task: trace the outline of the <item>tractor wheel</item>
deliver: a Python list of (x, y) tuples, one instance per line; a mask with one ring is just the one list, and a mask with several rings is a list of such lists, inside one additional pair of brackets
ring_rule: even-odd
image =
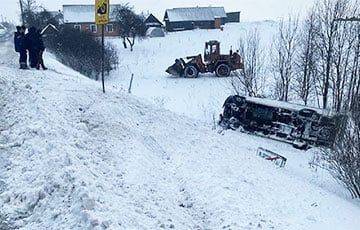
[(217, 66), (215, 72), (217, 77), (229, 77), (231, 72), (231, 70), (229, 66), (230, 65), (225, 64), (221, 64)]
[(198, 69), (194, 66), (192, 65), (190, 65), (186, 67), (184, 71), (184, 76), (187, 78), (196, 78), (198, 77), (199, 73)]

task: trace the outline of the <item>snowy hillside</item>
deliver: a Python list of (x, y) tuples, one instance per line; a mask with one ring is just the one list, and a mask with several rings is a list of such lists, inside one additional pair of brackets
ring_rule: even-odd
[[(107, 94), (101, 94), (100, 83), (92, 81), (65, 67), (48, 55), (46, 59), (50, 71), (21, 71), (17, 69), (16, 56), (10, 43), (1, 43), (0, 64), (0, 227), (27, 229), (202, 229), (357, 229), (360, 224), (360, 206), (348, 200), (345, 191), (332, 180), (326, 172), (311, 170), (308, 165), (311, 154), (293, 149), (288, 145), (273, 141), (230, 131), (220, 134), (210, 126), (200, 121), (179, 115), (124, 92), (115, 87), (109, 87)], [(163, 59), (156, 62), (161, 64), (142, 79), (134, 89), (135, 94), (142, 96), (140, 92), (168, 93), (174, 90), (163, 86), (160, 77), (172, 87), (180, 88), (167, 98), (179, 96), (178, 102), (182, 111), (187, 104), (186, 99), (195, 97), (198, 90), (195, 82), (187, 83), (187, 89), (193, 85), (193, 91), (181, 96), (182, 79), (173, 79), (158, 75), (168, 63)], [(261, 146), (276, 151), (288, 158), (287, 168), (280, 169), (256, 156), (256, 149)], [(138, 72), (134, 74), (139, 77), (146, 65), (151, 65), (147, 51), (141, 49), (138, 54)], [(202, 87), (218, 85), (218, 79), (205, 76)], [(169, 61), (182, 52), (175, 52)], [(140, 62), (141, 55), (149, 62)], [(177, 104), (169, 103), (165, 108)]]
[(186, 79), (178, 78), (168, 75), (165, 71), (167, 67), (173, 64), (176, 58), (190, 56), (204, 53), (205, 42), (211, 40), (217, 40), (221, 42), (221, 53), (228, 54), (231, 47), (235, 50), (238, 49), (240, 38), (245, 38), (246, 35), (252, 31), (257, 30), (261, 36), (261, 43), (266, 54), (271, 44), (273, 36), (277, 29), (277, 23), (270, 21), (264, 22), (255, 22), (228, 24), (224, 26), (224, 31), (220, 32), (217, 30), (198, 30), (172, 33), (168, 33), (165, 38), (153, 38), (144, 40), (135, 45), (133, 53), (123, 48), (121, 39), (110, 39), (110, 42), (118, 47), (120, 60), (120, 68), (111, 74), (110, 81), (113, 85), (122, 87), (127, 90), (132, 74), (134, 74), (134, 81), (132, 93), (136, 95), (147, 99), (169, 110), (211, 123), (214, 115), (217, 118), (221, 110), (221, 106), (229, 95), (234, 94), (229, 79), (218, 78), (211, 74), (207, 75), (203, 75), (197, 79)]

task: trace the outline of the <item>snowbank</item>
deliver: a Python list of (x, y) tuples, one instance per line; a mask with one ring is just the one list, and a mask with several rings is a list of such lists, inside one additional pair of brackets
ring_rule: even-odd
[[(0, 213), (7, 218), (8, 225), (21, 229), (157, 229), (161, 228), (192, 229), (356, 229), (360, 224), (360, 207), (344, 199), (320, 185), (324, 179), (305, 174), (300, 169), (307, 168), (302, 152), (293, 149), (285, 144), (230, 131), (220, 134), (202, 122), (178, 115), (123, 92), (114, 87), (108, 88), (107, 94), (102, 94), (100, 83), (92, 81), (65, 67), (50, 57), (45, 57), (50, 71), (21, 71), (17, 69), (16, 59), (10, 44), (1, 44), (0, 86)], [(256, 149), (260, 146), (272, 149), (289, 157), (288, 168), (278, 169), (274, 165), (255, 156)], [(302, 165), (292, 159), (297, 159)]]

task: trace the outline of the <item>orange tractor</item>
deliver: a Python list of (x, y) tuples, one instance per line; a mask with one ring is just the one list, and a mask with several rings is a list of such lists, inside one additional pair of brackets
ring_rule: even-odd
[(175, 60), (175, 64), (169, 67), (166, 72), (172, 75), (183, 77), (192, 78), (197, 78), (199, 75), (199, 73), (215, 73), (219, 77), (228, 77), (232, 71), (245, 68), (242, 59), (238, 52), (233, 52), (231, 49), (229, 55), (224, 55), (220, 54), (220, 43), (217, 41), (210, 41), (205, 43), (205, 47), (204, 62), (201, 55), (193, 56), (186, 57), (187, 62), (181, 58)]

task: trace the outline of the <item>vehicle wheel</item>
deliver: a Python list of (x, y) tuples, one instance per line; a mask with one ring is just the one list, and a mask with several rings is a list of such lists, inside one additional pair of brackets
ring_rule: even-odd
[(232, 116), (229, 120), (229, 128), (233, 130), (237, 130), (240, 126), (240, 122), (237, 118), (233, 117)]
[(184, 71), (184, 76), (188, 78), (197, 78), (199, 74), (199, 73), (198, 69), (194, 66), (192, 65), (190, 65), (186, 67)]
[(226, 64), (221, 64), (216, 68), (215, 72), (218, 77), (229, 77), (231, 72), (231, 71), (230, 67)]

